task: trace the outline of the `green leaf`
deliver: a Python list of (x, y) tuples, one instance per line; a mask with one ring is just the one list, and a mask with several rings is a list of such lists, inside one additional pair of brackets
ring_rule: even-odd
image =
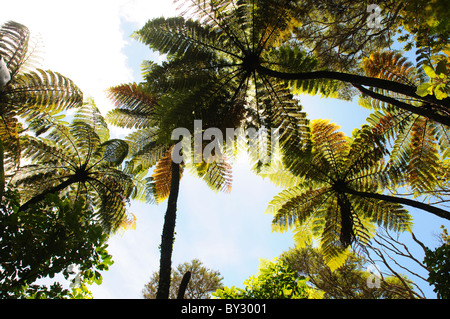
[(437, 74), (441, 74), (448, 75), (448, 70), (446, 66), (446, 61), (442, 60), (441, 61), (440, 60), (436, 66), (436, 72)]
[(424, 65), (423, 68), (426, 74), (431, 78), (435, 78), (436, 76), (436, 74), (433, 68), (434, 67), (432, 67), (428, 65)]
[(421, 84), (417, 87), (416, 94), (423, 97), (424, 96), (428, 95), (430, 92), (430, 87), (432, 90), (432, 84), (427, 82)]
[(447, 94), (444, 90), (444, 86), (445, 85), (441, 84), (437, 86), (436, 86), (434, 90), (435, 97), (439, 100), (440, 100), (444, 99), (448, 97), (448, 92)]

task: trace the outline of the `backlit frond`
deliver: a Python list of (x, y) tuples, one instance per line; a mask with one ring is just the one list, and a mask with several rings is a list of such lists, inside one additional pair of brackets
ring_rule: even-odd
[(232, 168), (230, 164), (224, 159), (223, 161), (214, 161), (211, 163), (203, 162), (199, 164), (195, 164), (193, 169), (198, 176), (203, 179), (212, 190), (225, 192), (227, 193), (231, 191), (232, 183)]
[(29, 29), (25, 26), (19, 23), (13, 21), (9, 21), (2, 26), (0, 30), (0, 55), (4, 60), (12, 78), (20, 71), (21, 66), (25, 63), (27, 58), (28, 44), (30, 37), (30, 33)]
[(106, 118), (111, 124), (128, 128), (143, 128), (149, 126), (150, 123), (154, 114), (154, 109), (157, 103), (156, 100), (139, 85), (135, 83), (125, 84), (110, 88), (108, 91), (108, 97), (112, 100), (116, 107), (116, 108), (108, 113)]
[[(376, 134), (381, 137), (385, 138), (385, 142), (393, 145), (390, 154), (389, 165), (396, 176), (392, 175), (392, 180), (401, 185), (407, 181), (416, 195), (428, 190), (432, 190), (437, 184), (437, 172), (440, 168), (440, 156), (448, 157), (448, 148), (449, 142), (448, 127), (408, 111), (395, 108), (386, 103), (380, 103), (366, 96), (362, 101), (366, 105), (371, 105), (378, 111), (371, 115), (368, 120)], [(416, 86), (424, 81), (424, 76), (398, 52), (380, 52), (372, 54), (369, 58), (364, 59), (362, 65), (367, 75)], [(410, 100), (407, 102), (416, 107), (422, 107), (422, 103)]]
[[(155, 167), (152, 174), (151, 178), (149, 178), (147, 186), (148, 190), (148, 194), (153, 196), (153, 199), (158, 203), (162, 202), (169, 197), (171, 185), (172, 175), (172, 158), (171, 154), (173, 149), (169, 149), (165, 154), (158, 162)], [(147, 200), (151, 201), (151, 197)]]
[(274, 215), (273, 226), (274, 231), (286, 231), (293, 227), (297, 244), (302, 239), (309, 243), (313, 239), (318, 241), (326, 262), (332, 267), (339, 267), (345, 260), (347, 248), (354, 244), (367, 245), (374, 234), (377, 226), (389, 228), (399, 232), (406, 230), (411, 224), (411, 219), (407, 211), (399, 203), (381, 200), (370, 194), (377, 194), (390, 184), (392, 171), (386, 170), (384, 163), (386, 152), (385, 145), (379, 141), (377, 131), (366, 125), (355, 131), (352, 138), (348, 138), (338, 130), (338, 126), (322, 119), (311, 123), (311, 135), (312, 145), (309, 156), (300, 151), (297, 155), (303, 159), (293, 163), (298, 166), (286, 167), (297, 179), (290, 178), (287, 180), (296, 181), (298, 185), (286, 189), (273, 198), (266, 211)]
[(95, 106), (87, 106), (75, 114), (73, 122), (69, 125), (59, 122), (50, 117), (37, 118), (31, 127), (37, 131), (45, 131), (45, 136), (34, 137), (25, 135), (22, 139), (22, 144), (24, 148), (23, 159), (31, 164), (20, 166), (13, 178), (12, 183), (21, 189), (24, 195), (21, 210), (25, 210), (31, 205), (44, 199), (47, 194), (56, 193), (61, 196), (71, 197), (75, 199), (83, 197), (90, 206), (94, 209), (106, 231), (113, 232), (129, 217), (126, 211), (127, 200), (131, 197), (135, 189), (134, 182), (130, 175), (121, 171), (120, 166), (127, 155), (129, 145), (124, 141), (118, 139), (103, 141), (109, 134), (104, 122)]
[(407, 84), (416, 86), (421, 79), (421, 75), (417, 71), (413, 64), (406, 59), (400, 52), (392, 51), (386, 51), (382, 52), (377, 52), (370, 55), (371, 56), (363, 59), (362, 66), (365, 72), (368, 76), (390, 80)]
[(56, 72), (39, 70), (17, 75), (11, 82), (4, 92), (8, 99), (7, 106), (18, 110), (18, 114), (27, 118), (32, 118), (41, 112), (59, 112), (70, 108), (82, 106), (82, 94), (78, 87), (69, 79)]

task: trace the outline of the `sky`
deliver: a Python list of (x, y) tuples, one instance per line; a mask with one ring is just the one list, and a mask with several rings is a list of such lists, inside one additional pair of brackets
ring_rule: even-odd
[[(142, 60), (160, 61), (160, 57), (141, 44), (130, 38), (131, 33), (140, 28), (151, 18), (176, 15), (175, 6), (169, 0), (79, 0), (75, 1), (41, 0), (16, 0), (3, 3), (0, 13), (0, 24), (13, 20), (28, 26), (34, 36), (38, 38), (43, 57), (42, 68), (58, 72), (70, 78), (81, 88), (85, 95), (93, 98), (104, 115), (113, 107), (106, 97), (105, 90), (110, 87), (124, 83), (141, 81), (140, 68)], [(226, 286), (242, 286), (243, 281), (257, 272), (260, 258), (272, 259), (294, 246), (291, 234), (271, 233), (271, 216), (264, 214), (268, 203), (281, 189), (252, 173), (244, 157), (233, 165), (233, 186), (230, 193), (214, 193), (203, 182), (188, 174), (184, 175), (181, 181), (177, 215), (176, 237), (172, 262), (173, 266), (199, 258), (207, 268), (220, 271)], [(109, 253), (113, 255), (114, 262), (109, 271), (103, 272), (103, 284), (90, 286), (94, 299), (142, 299), (142, 290), (154, 272), (159, 270), (159, 247), (166, 202), (156, 205), (132, 202), (128, 209), (137, 217), (136, 229), (123, 232), (113, 236), (109, 242)], [(308, 97), (301, 97), (302, 104), (310, 119), (325, 118), (341, 125), (343, 131), (348, 135), (364, 122), (369, 113), (354, 103)], [(432, 248), (437, 244), (435, 237), (441, 224), (450, 226), (442, 220), (421, 212), (413, 212), (419, 238)], [(128, 131), (110, 126), (112, 137), (123, 137)], [(433, 297), (432, 289), (425, 287), (428, 296)]]

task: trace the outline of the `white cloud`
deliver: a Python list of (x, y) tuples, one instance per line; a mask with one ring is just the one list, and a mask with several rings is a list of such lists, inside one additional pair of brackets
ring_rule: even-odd
[(138, 27), (144, 24), (148, 19), (159, 16), (166, 12), (174, 12), (172, 1), (146, 0), (94, 0), (65, 1), (45, 0), (40, 1), (26, 0), (18, 0), (2, 3), (0, 14), (0, 24), (12, 20), (26, 25), (35, 36), (39, 35), (42, 39), (44, 58), (42, 68), (59, 72), (73, 80), (82, 90), (86, 96), (92, 96), (100, 108), (105, 112), (113, 106), (105, 97), (105, 89), (118, 84), (141, 80), (133, 78), (133, 71), (130, 67), (123, 48), (130, 42), (129, 34), (124, 34), (120, 24), (124, 21), (134, 24)]
[(176, 5), (173, 4), (173, 1), (163, 0), (155, 0), (151, 1), (145, 0), (129, 0), (125, 2), (125, 4), (121, 5), (121, 13), (122, 17), (128, 21), (135, 23), (139, 27), (143, 26), (150, 18), (154, 17), (158, 17), (162, 16), (167, 17), (175, 16), (176, 12)]

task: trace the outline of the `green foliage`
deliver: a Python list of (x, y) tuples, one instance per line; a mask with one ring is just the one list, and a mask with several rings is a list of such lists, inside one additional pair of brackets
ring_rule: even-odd
[(399, 12), (398, 26), (408, 31), (400, 39), (407, 42), (404, 49), (409, 50), (414, 47), (419, 48), (424, 47), (428, 47), (436, 52), (444, 46), (448, 44), (448, 39), (450, 35), (450, 28), (449, 9), (447, 1), (443, 0), (402, 0), (397, 2), (401, 9)]
[[(349, 1), (324, 0), (320, 1), (307, 0), (295, 1), (297, 23), (293, 31), (295, 41), (291, 41), (296, 45), (300, 45), (318, 59), (319, 67), (344, 72), (352, 72), (356, 70), (358, 62), (373, 51), (388, 47), (392, 42), (391, 34), (393, 27), (397, 22), (398, 1), (391, 0)], [(367, 21), (369, 15), (368, 6), (373, 4), (379, 5), (381, 9), (380, 16), (381, 28), (377, 29), (371, 28)]]
[[(106, 249), (108, 236), (104, 234), (103, 229), (96, 219), (94, 213), (81, 201), (72, 202), (68, 199), (61, 200), (57, 195), (48, 195), (45, 200), (33, 205), (26, 211), (19, 211), (20, 194), (15, 190), (8, 189), (4, 197), (1, 208), (0, 236), (2, 245), (0, 260), (1, 271), (0, 276), (0, 289), (2, 298), (56, 298), (89, 297), (89, 293), (85, 284), (101, 283), (101, 271), (106, 271), (113, 262)], [(81, 285), (71, 290), (63, 289), (60, 284), (56, 283), (49, 287), (35, 283), (38, 279), (51, 278), (58, 274), (62, 274), (67, 280), (71, 274), (70, 268), (78, 265), (81, 276), (78, 280)]]
[(233, 287), (226, 287), (222, 289), (218, 289), (213, 295), (216, 299), (307, 299), (310, 295), (310, 289), (307, 287), (305, 278), (301, 276), (289, 265), (280, 260), (262, 261), (258, 274), (249, 278), (244, 283), (245, 287), (244, 289)]
[(450, 299), (450, 262), (449, 264), (450, 256), (450, 238), (446, 229), (442, 225), (443, 232), (441, 236), (443, 242), (442, 245), (434, 250), (427, 249), (424, 261), (429, 270), (428, 282), (435, 286), (434, 290), (437, 294), (437, 297), (441, 299)]
[(23, 120), (28, 121), (35, 120), (49, 114), (54, 115), (64, 110), (81, 106), (83, 101), (83, 95), (79, 88), (69, 79), (58, 73), (49, 70), (33, 69), (34, 60), (33, 56), (34, 48), (30, 48), (30, 31), (26, 26), (10, 20), (0, 28), (0, 56), (10, 80), (0, 88), (0, 136), (5, 152), (5, 169), (12, 169), (19, 164), (21, 147), (18, 134), (23, 131)]
[[(177, 297), (179, 287), (183, 277), (188, 271), (192, 273), (183, 299), (210, 299), (210, 293), (223, 287), (222, 282), (223, 278), (221, 276), (219, 271), (212, 270), (204, 266), (200, 260), (195, 259), (188, 263), (179, 264), (176, 269), (172, 270), (171, 278), (170, 299), (176, 299)], [(143, 296), (147, 299), (154, 299), (156, 296), (159, 279), (159, 274), (155, 271), (143, 290)]]
[(421, 83), (417, 88), (417, 94), (421, 96), (433, 95), (439, 100), (445, 99), (449, 96), (450, 90), (449, 72), (450, 68), (450, 46), (447, 46), (443, 52), (446, 54), (436, 54), (429, 57), (427, 62), (422, 64), (424, 72), (425, 72), (430, 81)]
[[(135, 37), (158, 52), (169, 54), (168, 62), (160, 68), (151, 63), (151, 72), (146, 76), (151, 85), (161, 84), (165, 90), (177, 90), (176, 110), (172, 107), (163, 113), (175, 125), (164, 130), (170, 133), (174, 127), (192, 127), (192, 114), (204, 120), (208, 127), (217, 127), (221, 129), (225, 127), (282, 127), (280, 140), (287, 140), (293, 131), (306, 131), (306, 118), (298, 102), (293, 97), (285, 82), (268, 77), (257, 71), (260, 66), (272, 66), (286, 70), (292, 70), (293, 66), (304, 67), (310, 69), (315, 65), (313, 59), (299, 51), (290, 50), (288, 46), (278, 50), (280, 44), (286, 42), (291, 30), (293, 13), (289, 3), (282, 7), (275, 1), (263, 1), (215, 2), (207, 5), (201, 1), (195, 1), (187, 5), (185, 18), (160, 18), (149, 21), (142, 29), (136, 32)], [(306, 82), (297, 86), (302, 90), (325, 93), (327, 91), (314, 88)], [(190, 94), (186, 95), (186, 90), (191, 90)], [(171, 102), (164, 100), (168, 106)]]
[(308, 279), (307, 284), (314, 289), (322, 292), (322, 299), (398, 299), (409, 298), (409, 292), (403, 286), (399, 279), (394, 276), (379, 276), (379, 287), (370, 287), (367, 283), (374, 279), (370, 279), (371, 273), (367, 270), (370, 263), (361, 256), (354, 253), (350, 254), (343, 265), (334, 271), (327, 266), (322, 255), (319, 250), (310, 246), (302, 248), (293, 248), (283, 253), (279, 258)]

